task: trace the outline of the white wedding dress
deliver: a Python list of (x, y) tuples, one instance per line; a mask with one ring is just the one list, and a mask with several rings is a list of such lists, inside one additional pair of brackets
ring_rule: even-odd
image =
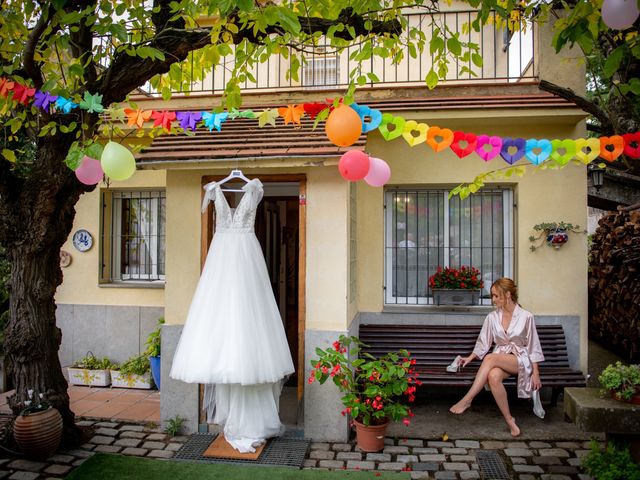
[(233, 213), (216, 182), (205, 185), (204, 212), (209, 201), (213, 200), (216, 212), (216, 229), (173, 361), (170, 377), (184, 382), (205, 384), (204, 406), (207, 410), (208, 421), (224, 426), (225, 439), (240, 452), (251, 452), (267, 438), (279, 435), (283, 430), (278, 411), (279, 399), (284, 379), (295, 371), (279, 311), (275, 301), (261, 247), (254, 233), (256, 210), (263, 194), (262, 183), (256, 178), (243, 185), (244, 195)]

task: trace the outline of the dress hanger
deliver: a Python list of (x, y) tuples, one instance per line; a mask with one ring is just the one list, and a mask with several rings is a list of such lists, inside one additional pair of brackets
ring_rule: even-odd
[[(240, 179), (247, 183), (251, 181), (243, 174), (241, 170), (236, 168), (232, 170), (230, 174), (226, 178), (216, 183), (220, 186), (230, 180)], [(241, 189), (221, 189), (222, 191), (233, 192), (245, 192)]]

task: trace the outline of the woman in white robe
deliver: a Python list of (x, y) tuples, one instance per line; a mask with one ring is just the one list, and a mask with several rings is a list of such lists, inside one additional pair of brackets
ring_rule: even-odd
[[(517, 375), (517, 389), (519, 398), (531, 398), (533, 390), (540, 390), (541, 384), (538, 363), (545, 361), (537, 332), (533, 315), (517, 304), (517, 288), (512, 279), (502, 278), (494, 282), (491, 288), (491, 294), (496, 310), (487, 315), (473, 351), (469, 356), (461, 359), (459, 364), (462, 368), (478, 357), (482, 362), (472, 386), (463, 398), (450, 409), (451, 413), (460, 414), (470, 407), (473, 399), (483, 388), (488, 383), (498, 406), (513, 436), (519, 436), (520, 430), (510, 412), (506, 390), (502, 382), (510, 375)], [(494, 342), (495, 346), (492, 353), (487, 354)]]

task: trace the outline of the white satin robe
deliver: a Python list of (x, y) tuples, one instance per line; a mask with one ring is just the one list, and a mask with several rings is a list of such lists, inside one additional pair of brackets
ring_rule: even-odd
[(533, 389), (532, 384), (533, 363), (544, 362), (544, 357), (536, 328), (533, 314), (516, 305), (506, 333), (502, 326), (502, 312), (499, 308), (487, 315), (473, 351), (476, 356), (482, 360), (489, 351), (493, 343), (496, 345), (492, 353), (511, 354), (516, 355), (518, 366), (517, 389), (519, 398), (531, 398)]

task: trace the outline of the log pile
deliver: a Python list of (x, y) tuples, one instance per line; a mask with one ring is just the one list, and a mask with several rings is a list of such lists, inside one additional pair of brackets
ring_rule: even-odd
[(640, 204), (620, 209), (603, 217), (599, 222), (599, 226), (593, 237), (589, 262), (590, 266), (589, 281), (589, 337), (599, 342), (627, 360), (635, 363), (640, 362)]

